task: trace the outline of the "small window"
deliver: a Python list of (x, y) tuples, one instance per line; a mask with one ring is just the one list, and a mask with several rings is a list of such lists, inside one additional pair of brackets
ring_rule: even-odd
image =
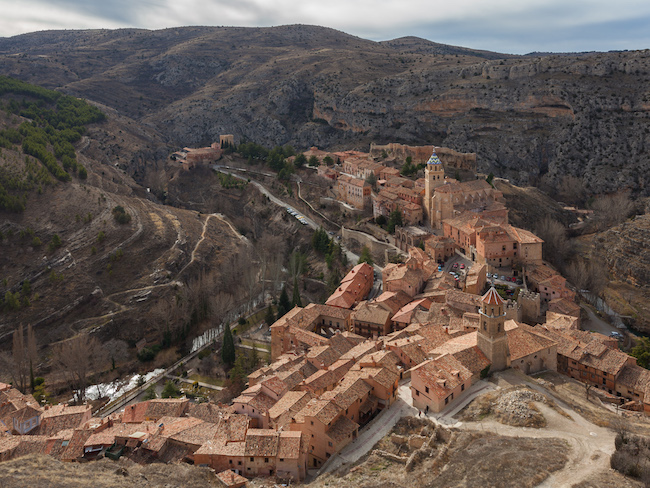
[(312, 422), (311, 420), (310, 423), (313, 427), (314, 423), (313, 420)]
[(429, 393), (429, 388), (427, 385), (425, 388), (426, 393)]
[(284, 458), (280, 458), (279, 460), (280, 462), (284, 462)]
[(333, 447), (333, 445), (331, 441), (328, 441), (328, 445), (329, 447)]
[(251, 457), (249, 458), (252, 463), (254, 460), (254, 459), (255, 458)]
[(238, 464), (240, 467), (242, 465), (242, 461), (238, 461), (237, 465)]
[(448, 404), (449, 400), (448, 396), (446, 399), (445, 397), (445, 404)]
[(231, 460), (229, 460), (229, 464), (233, 464), (233, 461)]
[(461, 386), (461, 391), (464, 391), (465, 387), (465, 386), (463, 383)]
[(267, 463), (269, 462), (269, 458), (267, 457), (268, 458), (264, 458), (264, 462)]

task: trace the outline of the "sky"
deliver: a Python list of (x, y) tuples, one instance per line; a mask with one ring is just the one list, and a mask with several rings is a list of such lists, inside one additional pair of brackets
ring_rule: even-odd
[(292, 24), (310, 24), (334, 28), (356, 36), (376, 41), (415, 36), (441, 43), (505, 53), (600, 51), (650, 49), (650, 1), (644, 0), (327, 0), (0, 0), (0, 37), (9, 37), (29, 32), (54, 29), (85, 29), (134, 27), (152, 29), (193, 25), (262, 27)]

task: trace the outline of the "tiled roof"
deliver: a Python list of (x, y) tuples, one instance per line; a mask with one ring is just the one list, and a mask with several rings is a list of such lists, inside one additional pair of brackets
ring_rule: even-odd
[(301, 384), (301, 388), (305, 388), (308, 390), (315, 392), (326, 389), (330, 386), (336, 383), (339, 379), (336, 374), (332, 371), (328, 370), (320, 370), (315, 373), (304, 380), (305, 381)]
[(509, 320), (505, 324), (512, 323), (516, 325), (514, 328), (506, 327), (506, 334), (510, 355), (512, 361), (531, 355), (548, 348), (555, 346), (555, 342), (542, 335), (535, 332), (534, 328), (524, 324), (516, 324), (513, 320)]
[(434, 149), (432, 154), (427, 162), (427, 165), (440, 165), (442, 164)]
[(499, 295), (493, 285), (488, 291), (481, 299), (482, 302), (491, 305), (499, 305), (504, 303), (503, 299)]
[(224, 406), (209, 402), (197, 403), (190, 403), (187, 414), (188, 416), (200, 419), (206, 422), (218, 423), (221, 418), (233, 412), (232, 406)]
[(645, 392), (650, 384), (650, 371), (637, 365), (625, 365), (622, 369), (616, 380), (616, 383), (639, 392)]
[(288, 391), (269, 411), (269, 418), (274, 421), (284, 414), (287, 413), (296, 413), (299, 411), (311, 400), (312, 396), (310, 392), (306, 391)]
[(41, 419), (41, 424), (38, 429), (38, 434), (50, 435), (65, 429), (72, 429), (80, 427), (82, 423), (90, 417), (91, 409), (90, 405), (73, 406), (61, 405), (55, 405), (43, 411)]
[(275, 400), (262, 392), (259, 392), (253, 396), (243, 395), (243, 394), (233, 400), (233, 405), (236, 411), (240, 410), (239, 409), (240, 405), (247, 405), (254, 409), (261, 414), (265, 414), (275, 403)]
[(170, 439), (182, 444), (191, 446), (194, 448), (198, 448), (206, 442), (213, 439), (221, 427), (217, 424), (207, 422), (203, 422), (200, 424), (194, 425), (171, 436)]
[(353, 432), (358, 431), (359, 425), (351, 420), (344, 416), (341, 416), (327, 431), (327, 435), (333, 440), (336, 445), (340, 443), (351, 436)]
[(360, 357), (364, 356), (370, 352), (378, 350), (380, 346), (378, 341), (368, 340), (359, 344), (358, 344), (347, 352), (342, 355), (340, 359), (345, 360), (352, 360), (357, 361)]
[(431, 300), (427, 298), (422, 298), (413, 301), (403, 306), (391, 319), (393, 322), (397, 322), (406, 324), (410, 323), (414, 313), (416, 309), (428, 310), (431, 304)]
[(351, 374), (349, 380), (347, 377), (338, 385), (332, 390), (321, 395), (321, 399), (326, 400), (333, 400), (342, 409), (347, 409), (357, 401), (368, 395), (372, 388), (364, 381), (360, 378), (356, 378)]
[(245, 484), (249, 481), (244, 477), (236, 473), (231, 470), (227, 470), (216, 474), (216, 477), (224, 484), (226, 488), (230, 488), (232, 487), (241, 485), (242, 483)]
[(300, 457), (301, 449), (302, 433), (298, 431), (283, 431), (280, 432), (277, 456), (278, 458), (287, 459), (297, 459)]
[(279, 438), (279, 434), (277, 431), (269, 429), (249, 429), (246, 434), (245, 447), (245, 456), (270, 457), (276, 457), (278, 450)]
[(328, 400), (317, 399), (313, 399), (295, 416), (297, 423), (303, 423), (306, 417), (313, 417), (315, 418), (325, 425), (329, 424), (339, 415), (341, 411), (340, 407), (333, 402)]
[(412, 370), (411, 374), (416, 375), (422, 380), (423, 384), (429, 388), (430, 394), (434, 394), (439, 398), (445, 398), (456, 388), (461, 384), (471, 379), (472, 375), (471, 371), (461, 364), (462, 363), (451, 355), (444, 355), (435, 359), (426, 361)]

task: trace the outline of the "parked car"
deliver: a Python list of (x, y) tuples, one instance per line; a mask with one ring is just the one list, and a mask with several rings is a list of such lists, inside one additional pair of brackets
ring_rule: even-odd
[(505, 276), (501, 275), (503, 276), (500, 276), (500, 279), (505, 281)]
[(458, 268), (458, 263), (454, 263), (452, 267), (453, 268), (455, 269)]
[(442, 265), (438, 265), (438, 271), (442, 271), (443, 268)]
[(461, 264), (460, 267), (460, 269), (465, 269), (465, 264)]

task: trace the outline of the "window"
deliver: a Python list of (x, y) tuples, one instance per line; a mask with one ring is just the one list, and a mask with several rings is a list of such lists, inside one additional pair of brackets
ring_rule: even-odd
[(448, 396), (446, 399), (445, 397), (445, 404), (448, 404), (449, 400)]
[(242, 461), (238, 461), (237, 465), (238, 464), (240, 467), (242, 465)]
[(230, 461), (229, 459), (229, 464), (232, 464), (233, 463), (232, 458)]
[(249, 458), (251, 462), (255, 459), (252, 457)]
[(328, 441), (328, 445), (329, 447), (333, 447), (333, 445), (331, 441)]
[(279, 458), (279, 461), (282, 462), (284, 461), (284, 458)]
[(264, 458), (264, 462), (267, 463), (269, 462), (269, 458)]
[(427, 385), (425, 388), (425, 392), (428, 393), (429, 393), (429, 388)]
[(330, 453), (326, 453), (326, 458), (330, 458), (331, 456), (331, 454)]
[(313, 420), (312, 422), (311, 420), (310, 423), (313, 427), (314, 423)]
[(464, 391), (465, 387), (465, 386), (463, 383), (461, 386), (461, 391)]
[(417, 390), (415, 390), (416, 396), (419, 396), (419, 391)]

